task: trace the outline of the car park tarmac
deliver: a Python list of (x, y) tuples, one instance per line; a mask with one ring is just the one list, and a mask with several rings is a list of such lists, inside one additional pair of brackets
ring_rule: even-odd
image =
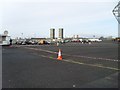
[[(3, 88), (118, 88), (118, 75), (119, 71), (118, 64), (119, 60), (118, 59), (118, 45), (117, 43), (109, 42), (102, 42), (98, 43), (85, 44), (79, 43), (70, 43), (60, 44), (59, 46), (55, 45), (14, 45), (11, 47), (3, 47), (2, 50), (2, 61), (3, 73), (2, 71), (3, 77), (2, 84)], [(61, 60), (57, 60), (57, 56), (59, 48), (60, 49), (62, 50), (62, 55), (63, 59)]]

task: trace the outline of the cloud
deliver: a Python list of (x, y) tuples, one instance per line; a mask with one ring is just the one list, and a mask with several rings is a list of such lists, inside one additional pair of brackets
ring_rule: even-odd
[(118, 2), (120, 0), (4, 0), (1, 2)]
[[(29, 2), (13, 3), (7, 3), (3, 4), (3, 11), (4, 9), (3, 16), (3, 21), (2, 23), (3, 29), (6, 28), (13, 34), (14, 34), (13, 36), (20, 34), (22, 32), (27, 35), (28, 34), (30, 34), (34, 32), (38, 33), (42, 33), (42, 36), (46, 36), (50, 33), (48, 32), (51, 27), (54, 27), (58, 29), (59, 27), (63, 27), (65, 28), (68, 35), (75, 33), (73, 30), (76, 29), (76, 33), (81, 31), (82, 32), (87, 33), (94, 28), (86, 27), (87, 26), (93, 26), (92, 23), (94, 24), (96, 23), (94, 30), (98, 30), (96, 29), (99, 28), (99, 24), (103, 21), (105, 25), (110, 24), (106, 21), (110, 21), (114, 19), (114, 17), (112, 14), (112, 10), (115, 5), (114, 4), (116, 3), (106, 2), (107, 3), (100, 2), (102, 3), (95, 2), (89, 3), (84, 2), (76, 3), (77, 2), (71, 3), (72, 2), (65, 3), (67, 2), (61, 3), (54, 2), (50, 3), (41, 2), (37, 4), (35, 0), (33, 3)], [(111, 27), (116, 27), (112, 25)], [(110, 29), (113, 30), (113, 29), (114, 28)], [(94, 32), (96, 31), (91, 31)], [(104, 25), (103, 27), (105, 27)], [(102, 27), (101, 29), (103, 29)], [(17, 29), (17, 33), (16, 31)], [(82, 27), (83, 26), (85, 27)], [(84, 30), (81, 30), (82, 29)]]
[[(39, 20), (43, 20), (49, 22), (49, 21), (51, 22), (52, 20), (56, 20), (56, 22), (58, 22), (62, 20), (65, 22), (66, 22), (73, 19), (75, 22), (77, 19), (81, 19), (80, 23), (81, 22), (85, 22), (99, 20), (102, 18), (110, 18), (112, 14), (111, 13), (112, 9), (110, 10), (109, 8), (105, 10), (105, 5), (103, 6), (99, 6), (103, 4), (99, 4), (93, 6), (95, 7), (92, 7), (94, 3), (93, 4), (85, 3), (78, 3), (80, 4), (75, 3), (74, 5), (74, 3), (70, 4), (72, 3), (64, 4), (55, 4), (57, 3), (48, 4), (50, 3), (46, 4), (47, 3), (41, 4), (43, 3), (35, 4), (37, 3), (29, 4), (29, 3), (27, 4), (23, 3), (23, 5), (19, 5), (19, 4), (10, 9), (9, 6), (7, 10), (5, 10), (5, 14), (8, 15), (8, 14), (10, 15), (4, 18), (6, 18), (13, 19), (14, 17), (17, 21), (17, 19), (21, 20), (22, 18), (25, 19), (27, 20), (25, 21), (29, 21), (30, 19), (34, 19), (33, 21), (37, 19)], [(105, 4), (108, 5), (110, 4)], [(106, 8), (108, 7), (107, 5)], [(11, 21), (13, 20), (9, 20)]]

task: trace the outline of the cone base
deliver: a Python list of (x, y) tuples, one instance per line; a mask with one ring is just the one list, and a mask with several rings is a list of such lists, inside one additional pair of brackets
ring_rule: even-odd
[(62, 60), (62, 58), (60, 57), (56, 58), (59, 60)]

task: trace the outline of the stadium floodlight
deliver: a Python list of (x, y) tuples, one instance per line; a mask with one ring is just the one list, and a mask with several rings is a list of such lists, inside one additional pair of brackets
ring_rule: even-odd
[(114, 11), (112, 11), (119, 24), (120, 24), (120, 0), (118, 3), (113, 10)]

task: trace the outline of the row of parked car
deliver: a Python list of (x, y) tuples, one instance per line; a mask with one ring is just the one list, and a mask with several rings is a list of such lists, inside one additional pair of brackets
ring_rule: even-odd
[(99, 39), (95, 39), (91, 38), (93, 39), (73, 39), (69, 40), (71, 39), (67, 39), (60, 41), (56, 41), (52, 42), (45, 40), (26, 40), (28, 39), (24, 40), (17, 40), (15, 44), (20, 45), (36, 45), (49, 44), (59, 43), (63, 44), (61, 43), (74, 42), (79, 42), (84, 43), (95, 42), (99, 42), (103, 41)]
[(71, 42), (81, 42), (85, 43), (94, 42), (99, 42), (103, 41), (99, 39), (95, 39), (91, 38), (93, 39), (72, 39)]
[(18, 40), (18, 42), (17, 40), (15, 44), (20, 45), (37, 45), (46, 44), (50, 44), (50, 42), (42, 40), (40, 41), (27, 40)]

